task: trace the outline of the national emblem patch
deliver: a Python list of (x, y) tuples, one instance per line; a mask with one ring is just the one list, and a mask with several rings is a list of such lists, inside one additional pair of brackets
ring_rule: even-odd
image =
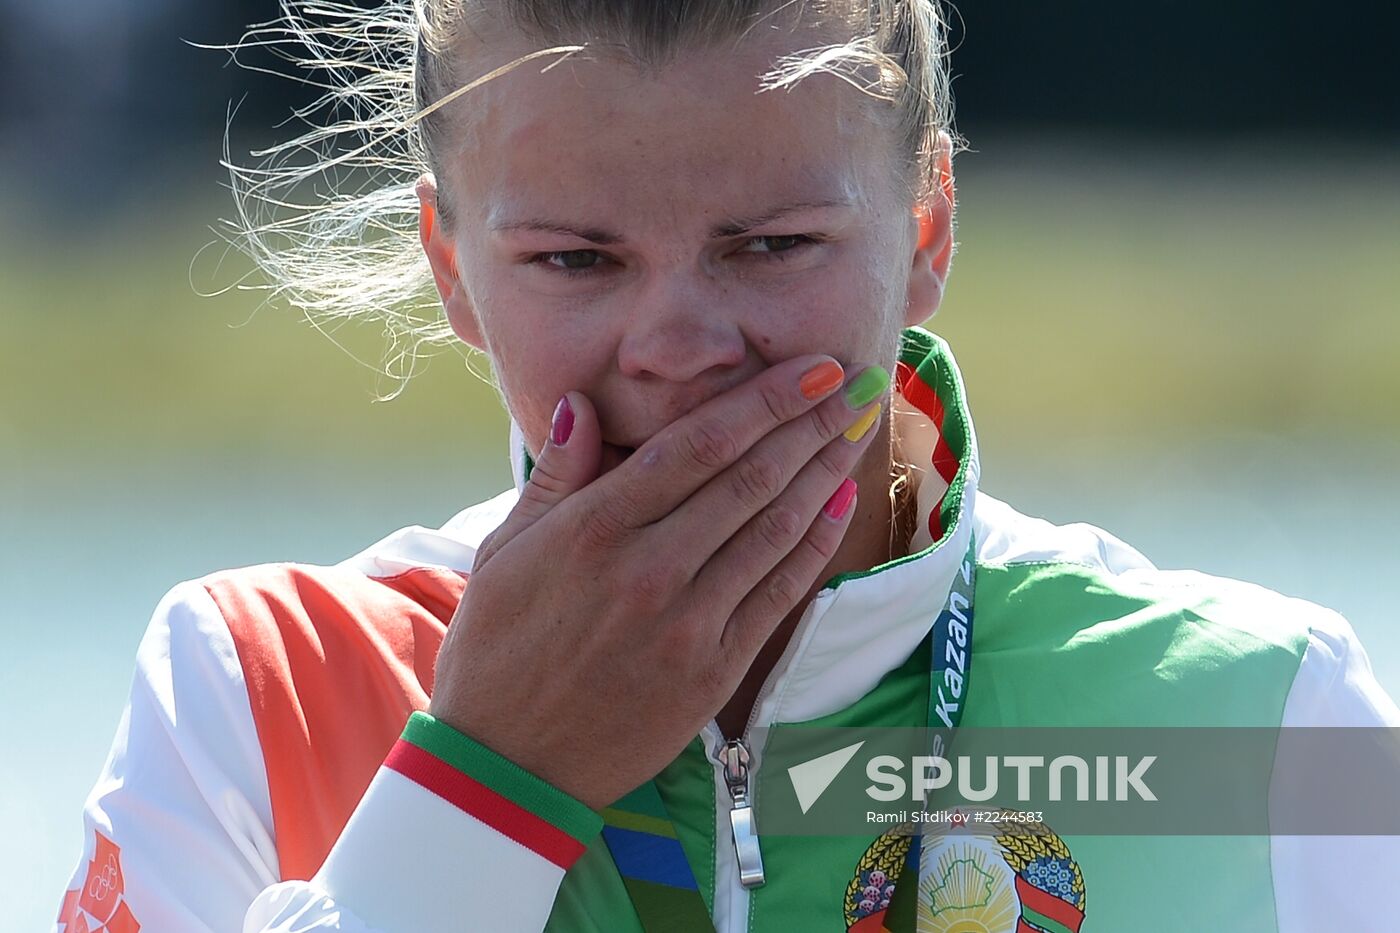
[[(1064, 841), (1045, 824), (1002, 819), (930, 829), (920, 848), (913, 824), (905, 824), (879, 837), (864, 853), (846, 890), (845, 918), (849, 933), (1081, 933), (1087, 907), (1084, 875)], [(898, 910), (898, 918), (891, 911), (900, 875), (917, 872), (917, 901), (913, 911)], [(993, 811), (1005, 816), (1015, 811)]]

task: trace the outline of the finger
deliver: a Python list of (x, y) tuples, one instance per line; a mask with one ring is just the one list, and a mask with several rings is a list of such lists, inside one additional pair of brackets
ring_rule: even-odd
[(660, 430), (617, 468), (609, 472), (600, 485), (601, 506), (610, 509), (616, 520), (632, 528), (642, 528), (668, 515), (700, 487), (741, 457), (751, 446), (775, 428), (803, 414), (839, 387), (845, 376), (840, 364), (827, 355), (807, 355), (778, 363), (753, 378), (708, 401)]
[(596, 412), (588, 398), (580, 392), (567, 392), (556, 406), (548, 436), (516, 503), (504, 522), (492, 533), (479, 552), (475, 563), (478, 567), (517, 536), (546, 515), (560, 503), (598, 477), (602, 456), (602, 440)]
[(775, 629), (800, 602), (835, 554), (850, 525), (856, 509), (857, 491), (855, 482), (848, 477), (827, 500), (799, 543), (752, 588), (729, 616), (719, 640), (721, 662), (737, 667), (750, 664)]
[(718, 617), (727, 618), (795, 551), (811, 552), (812, 546), (827, 543), (825, 538), (812, 539), (812, 535), (822, 533), (821, 517), (833, 504), (833, 498), (848, 489), (848, 475), (878, 434), (873, 425), (855, 442), (843, 435), (836, 438), (799, 470), (792, 482), (770, 505), (757, 513), (714, 553), (695, 576), (691, 591), (697, 604), (730, 610)]
[[(742, 527), (781, 496), (807, 464), (815, 460), (820, 469), (809, 472), (788, 504), (798, 507), (805, 527), (827, 496), (854, 467), (864, 447), (859, 443), (875, 429), (889, 385), (889, 373), (881, 366), (870, 366), (850, 380), (843, 391), (821, 402), (807, 414), (772, 431), (727, 469), (712, 479), (672, 513), (645, 531), (658, 538), (658, 548), (666, 548), (669, 542), (685, 541), (684, 554), (676, 557), (693, 578)], [(783, 556), (775, 553), (765, 570)]]

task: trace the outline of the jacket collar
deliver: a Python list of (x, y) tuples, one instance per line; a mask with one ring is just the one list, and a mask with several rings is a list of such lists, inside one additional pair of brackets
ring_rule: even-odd
[[(918, 520), (909, 555), (863, 572), (849, 573), (829, 580), (809, 605), (760, 696), (753, 722), (759, 725), (810, 720), (836, 712), (868, 693), (886, 673), (903, 663), (920, 644), (942, 608), (969, 545), (979, 470), (976, 442), (959, 370), (945, 341), (921, 327), (904, 330), (891, 405), (901, 447), (919, 477), (917, 497)], [(407, 527), (345, 563), (375, 576), (424, 565), (469, 572), (477, 545), (510, 513), (532, 465), (517, 424), (511, 421), (510, 446), (515, 488), (461, 512), (438, 530)]]
[(807, 610), (761, 696), (754, 720), (756, 724), (801, 722), (829, 715), (856, 702), (917, 649), (942, 609), (969, 546), (979, 470), (976, 442), (959, 370), (945, 341), (922, 328), (909, 328), (904, 333), (895, 380), (897, 395), (892, 401), (893, 421), (903, 452), (919, 475), (917, 499), (918, 522), (908, 555), (864, 572), (847, 574), (827, 582)]

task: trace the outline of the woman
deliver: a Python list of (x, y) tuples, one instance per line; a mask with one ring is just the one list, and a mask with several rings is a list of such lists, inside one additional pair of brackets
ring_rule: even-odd
[[(1382, 876), (1397, 850), (1392, 839), (1109, 837), (1008, 830), (978, 835), (763, 835), (763, 802), (783, 776), (763, 769), (763, 730), (776, 726), (1255, 726), (1400, 724), (1347, 623), (1329, 611), (1239, 583), (1157, 570), (1140, 554), (1099, 529), (1041, 523), (979, 492), (976, 444), (960, 377), (946, 344), (918, 326), (937, 310), (951, 266), (955, 196), (943, 26), (934, 2), (429, 2), (354, 13), (312, 39), (329, 58), (364, 58), (350, 99), (371, 105), (359, 126), (410, 132), (421, 153), (414, 266), (381, 242), (330, 254), (336, 234), (398, 207), (403, 187), (346, 196), (310, 213), (299, 248), (275, 250), (251, 218), (248, 245), (296, 301), (377, 311), (429, 273), (453, 333), (488, 356), (511, 419), (516, 488), (468, 509), (437, 530), (405, 529), (336, 567), (277, 565), (226, 572), (177, 586), (158, 609), (139, 655), (137, 689), (87, 813), (94, 853), (64, 905), (63, 928), (175, 930), (866, 930), (1383, 929)], [(254, 198), (292, 176), (241, 176)]]

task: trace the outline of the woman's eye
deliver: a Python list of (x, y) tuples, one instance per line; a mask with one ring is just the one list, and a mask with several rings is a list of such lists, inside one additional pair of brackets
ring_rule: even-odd
[[(584, 249), (536, 253), (528, 259), (531, 264), (540, 265), (562, 275), (587, 275), (601, 272), (603, 267), (611, 261), (597, 250)], [(819, 238), (809, 235), (771, 235), (751, 237), (741, 245), (737, 252), (743, 254), (757, 254), (778, 259), (785, 258), (786, 254), (796, 253), (804, 247), (820, 242)]]
[(543, 253), (536, 257), (536, 261), (546, 264), (567, 272), (573, 272), (586, 271), (595, 267), (601, 263), (603, 257), (595, 250), (571, 250)]
[(751, 238), (740, 251), (752, 253), (768, 253), (772, 254), (789, 252), (801, 246), (814, 242), (813, 238), (803, 235), (783, 235), (779, 236), (760, 236)]

